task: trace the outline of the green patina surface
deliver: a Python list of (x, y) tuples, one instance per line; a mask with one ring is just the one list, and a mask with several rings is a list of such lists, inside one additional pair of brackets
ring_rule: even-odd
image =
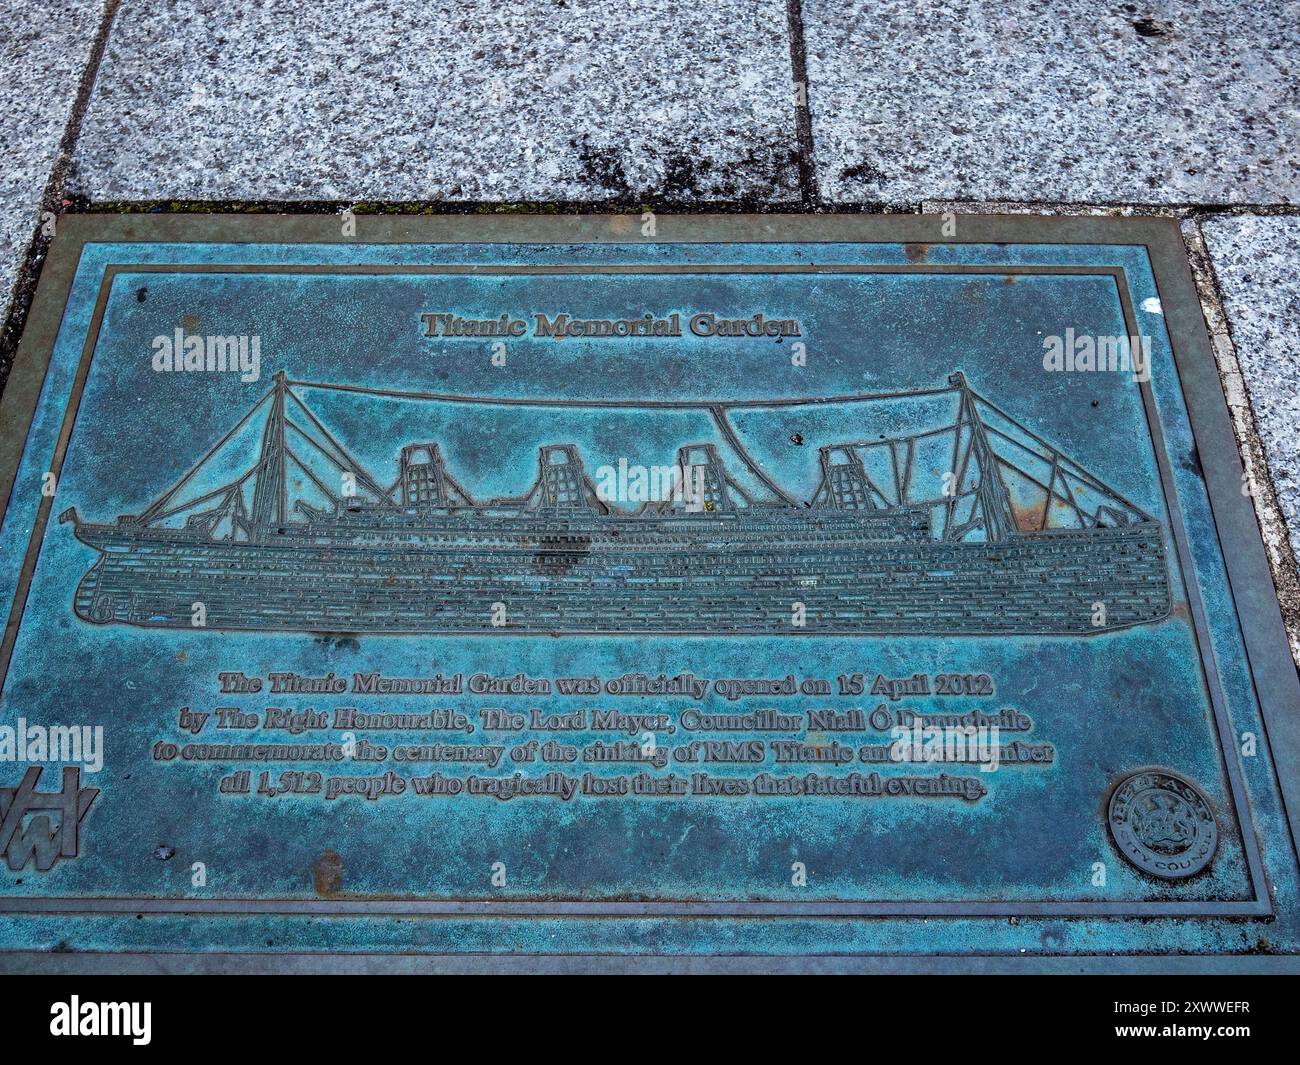
[[(370, 217), (360, 209), (354, 237), (329, 218), (85, 216), (63, 226), (4, 403), (3, 601), (13, 604), (3, 654), (0, 727), (102, 726), (101, 766), (82, 765), (75, 849), (70, 788), (42, 814), (21, 783), (58, 793), (63, 768), (52, 760), (0, 762), (8, 863), (0, 863), (0, 941), (10, 951), (881, 956), (1032, 959), (1193, 954), (1264, 959), (1300, 950), (1290, 801), (1295, 797), (1297, 686), (1176, 226), (1149, 220), (960, 219), (954, 235), (935, 217), (676, 217), (536, 218)], [(732, 481), (712, 515), (677, 514), (692, 561), (612, 551), (616, 538), (655, 537), (627, 470), (668, 465), (686, 444), (711, 444)], [(879, 759), (914, 713), (1001, 727), (999, 768)], [(569, 444), (627, 521), (541, 506), (539, 448)], [(257, 338), (258, 361), (237, 372), (159, 370), (159, 352), (178, 336)], [(1135, 374), (1045, 365), (1054, 338), (1138, 337), (1149, 363)], [(401, 448), (435, 442), (456, 489), (436, 513), (402, 497)], [(822, 451), (851, 441), (872, 489), (873, 534), (830, 488)], [(406, 511), (414, 542), (440, 521), (441, 553), (376, 548), (375, 531)], [(506, 336), (430, 334), (427, 314), (522, 324)], [(356, 515), (321, 525), (340, 471), (360, 478)], [(357, 690), (356, 675), (445, 680), (398, 696)], [(798, 325), (721, 335), (690, 325), (698, 315)], [(342, 678), (343, 689), (272, 691), (271, 674)], [(478, 676), (547, 679), (550, 691), (475, 691)], [(561, 340), (545, 335), (561, 312), (582, 323), (661, 322), (664, 328), (582, 326)], [(318, 745), (281, 763), (225, 744)], [(1123, 783), (1143, 772), (1173, 787), (1131, 804)], [(370, 730), (338, 709), (411, 716)], [(773, 680), (751, 693), (688, 680)], [(637, 749), (606, 763), (590, 753), (620, 742)], [(593, 690), (562, 691), (557, 679), (594, 678)], [(1136, 838), (1148, 857), (1129, 860), (1117, 842)], [(520, 728), (483, 715), (493, 708), (521, 716)], [(235, 571), (252, 591), (230, 598)], [(461, 746), (462, 761), (427, 760)]]

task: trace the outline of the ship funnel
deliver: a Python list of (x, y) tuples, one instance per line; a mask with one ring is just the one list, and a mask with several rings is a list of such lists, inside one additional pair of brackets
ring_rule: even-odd
[(824, 493), (831, 507), (835, 509), (849, 511), (877, 509), (871, 498), (871, 487), (861, 456), (853, 446), (840, 444), (821, 448), (820, 455)]
[(677, 457), (677, 467), (681, 470), (684, 481), (698, 497), (690, 500), (693, 508), (712, 512), (736, 510), (729, 492), (730, 481), (715, 446), (709, 443), (687, 445), (679, 449)]
[(447, 479), (443, 460), (437, 443), (408, 444), (402, 448), (399, 464), (402, 506), (407, 507), (444, 507), (448, 505), (447, 488)]
[(544, 445), (539, 452), (539, 475), (538, 486), (541, 492), (540, 507), (564, 509), (588, 507), (586, 478), (581, 459), (575, 445), (570, 444)]

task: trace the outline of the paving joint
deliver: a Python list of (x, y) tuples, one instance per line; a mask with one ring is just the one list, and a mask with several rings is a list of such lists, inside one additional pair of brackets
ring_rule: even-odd
[(793, 86), (794, 109), (798, 147), (797, 162), (801, 195), (805, 206), (811, 207), (819, 203), (816, 174), (814, 145), (810, 105), (810, 89), (807, 70), (806, 49), (801, 0), (787, 0), (787, 7)]
[(42, 193), (32, 238), (18, 267), (15, 281), (0, 329), (0, 392), (5, 381), (24, 328), (42, 265), (59, 218), (72, 203), (66, 197), (67, 178), (73, 166), (74, 152), (120, 0), (106, 0), (101, 16), (58, 147), (56, 158)]
[(1300, 571), (1268, 467), (1251, 400), (1249, 386), (1239, 366), (1231, 325), (1213, 263), (1198, 218), (1188, 218), (1180, 225), (1215, 357), (1243, 464), (1245, 480), (1243, 489), (1252, 499), (1287, 631), (1293, 657), (1300, 665)]

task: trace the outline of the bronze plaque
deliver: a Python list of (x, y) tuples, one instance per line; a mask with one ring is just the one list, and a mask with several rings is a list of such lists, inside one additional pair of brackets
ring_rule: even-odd
[(1300, 950), (1294, 842), (1297, 683), (1177, 227), (1161, 220), (928, 217), (646, 217), (330, 219), (78, 215), (62, 224), (3, 404), (3, 600), (10, 605), (0, 658), (0, 945), (9, 968), (129, 967), (351, 967), (359, 958), (433, 967), (1172, 968), (1197, 955), (1225, 968), (1266, 967)]

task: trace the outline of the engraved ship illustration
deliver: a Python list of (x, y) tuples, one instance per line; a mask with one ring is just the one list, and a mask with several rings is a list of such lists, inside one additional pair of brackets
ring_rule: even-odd
[[(836, 634), (1096, 634), (1162, 619), (1171, 607), (1162, 525), (975, 391), (959, 372), (939, 388), (825, 400), (645, 404), (705, 411), (719, 429), (718, 442), (683, 445), (676, 458), (691, 490), (634, 508), (602, 499), (572, 442), (540, 446), (536, 479), (524, 495), (477, 500), (452, 474), (436, 441), (403, 445), (394, 482), (386, 488), (330, 433), (297, 392), (320, 389), (436, 401), (596, 407), (602, 403), (452, 397), (290, 380), (280, 372), (271, 388), (183, 477), (140, 513), (105, 524), (83, 521), (73, 506), (59, 516), (100, 556), (75, 589), (74, 613), (86, 622), (191, 629), (200, 604), (207, 629), (347, 633), (819, 635)], [(831, 442), (819, 448), (820, 483), (806, 501), (791, 497), (744, 445), (730, 418), (737, 410), (830, 402), (864, 402), (951, 396), (956, 415), (938, 427), (869, 440)], [(263, 409), (259, 454), (239, 477), (189, 499), (185, 493), (205, 464)], [(946, 456), (940, 490), (925, 487), (920, 453), (939, 446)], [(355, 490), (335, 493), (305, 458), (306, 445)], [(291, 499), (291, 476), (312, 484), (324, 506)], [(748, 489), (728, 469), (719, 446), (733, 450), (752, 482)]]

